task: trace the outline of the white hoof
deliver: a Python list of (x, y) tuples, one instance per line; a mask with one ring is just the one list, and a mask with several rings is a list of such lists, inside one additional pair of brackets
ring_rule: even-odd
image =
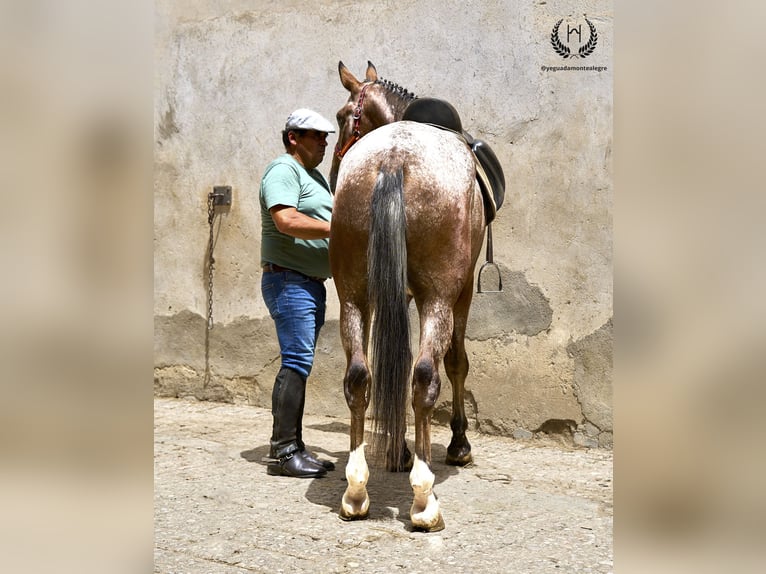
[(369, 477), (369, 471), (364, 454), (365, 442), (356, 449), (350, 453), (348, 463), (346, 467), (346, 476), (348, 484), (341, 501), (340, 517), (345, 520), (354, 520), (366, 518), (369, 512), (369, 497), (367, 493), (366, 487)]
[(410, 511), (410, 515), (413, 528), (432, 532), (444, 529), (444, 523), (439, 508), (439, 502), (433, 490), (435, 476), (424, 461), (421, 461), (415, 454), (412, 471), (410, 473), (410, 482), (414, 495), (414, 499)]

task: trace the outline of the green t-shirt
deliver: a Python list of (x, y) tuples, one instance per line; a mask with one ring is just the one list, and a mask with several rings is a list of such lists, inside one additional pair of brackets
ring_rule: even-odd
[(301, 213), (318, 220), (330, 221), (333, 199), (327, 182), (323, 175), (315, 169), (308, 171), (289, 154), (283, 154), (268, 165), (261, 182), (260, 191), (261, 222), (262, 226), (261, 249), (261, 265), (269, 262), (294, 270), (309, 276), (327, 278), (331, 276), (329, 261), (329, 239), (306, 240), (295, 238), (279, 232), (268, 210), (279, 204), (294, 207)]

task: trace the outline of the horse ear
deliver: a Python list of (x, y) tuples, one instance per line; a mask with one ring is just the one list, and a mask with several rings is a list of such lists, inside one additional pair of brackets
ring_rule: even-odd
[(366, 72), (366, 80), (371, 82), (375, 82), (378, 78), (376, 67), (369, 61), (367, 62), (368, 66)]
[(342, 61), (339, 61), (338, 69), (341, 83), (349, 92), (353, 92), (355, 88), (359, 87), (360, 83), (345, 65), (344, 65)]

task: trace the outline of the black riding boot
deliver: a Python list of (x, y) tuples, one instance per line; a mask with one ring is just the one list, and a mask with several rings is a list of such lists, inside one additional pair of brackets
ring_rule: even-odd
[(270, 443), (271, 447), (271, 455), (280, 461), (267, 466), (267, 474), (307, 478), (320, 477), (326, 474), (325, 468), (319, 464), (314, 463), (304, 457), (299, 444), (299, 436), (301, 425), (301, 408), (304, 403), (306, 380), (298, 373), (284, 366), (279, 372), (275, 380), (272, 398), (273, 432)]
[(299, 449), (302, 453), (305, 459), (319, 466), (321, 466), (328, 471), (335, 470), (335, 464), (331, 461), (318, 458), (306, 448), (305, 444), (302, 439), (302, 421), (305, 403), (305, 392), (304, 392), (299, 411), (300, 412), (297, 425), (297, 441)]

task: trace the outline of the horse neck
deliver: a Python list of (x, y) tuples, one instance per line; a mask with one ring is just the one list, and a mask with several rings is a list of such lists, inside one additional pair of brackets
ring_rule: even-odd
[[(408, 95), (404, 96), (390, 91), (387, 87), (390, 83), (377, 81), (367, 85), (369, 90), (365, 96), (367, 100), (363, 106), (362, 119), (359, 125), (359, 131), (362, 136), (377, 128), (387, 124), (401, 120), (405, 110), (409, 104), (416, 96), (403, 90)], [(340, 159), (337, 153), (333, 157), (330, 174), (330, 183), (332, 192), (334, 193), (340, 164)], [(351, 101), (359, 101), (360, 95), (356, 95)]]
[(365, 106), (365, 115), (371, 130), (402, 119), (405, 109), (411, 100), (407, 100), (383, 88), (368, 95), (370, 105)]

